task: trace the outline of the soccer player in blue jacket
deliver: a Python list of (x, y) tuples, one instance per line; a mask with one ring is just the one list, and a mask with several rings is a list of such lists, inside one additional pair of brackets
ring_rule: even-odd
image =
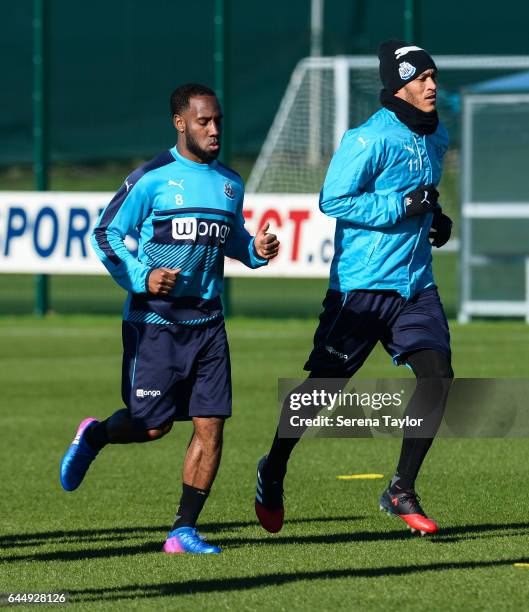
[[(174, 421), (193, 419), (194, 433), (186, 453), (183, 470), (183, 489), (176, 517), (163, 548), (166, 553), (219, 553), (220, 548), (206, 543), (196, 530), (195, 525), (214, 480), (220, 463), (224, 420), (231, 415), (231, 378), (229, 352), (223, 317), (221, 299), (225, 256), (237, 259), (253, 269), (262, 266), (277, 255), (279, 244), (275, 235), (268, 233), (266, 224), (253, 237), (245, 230), (242, 210), (244, 190), (241, 176), (216, 160), (220, 152), (222, 115), (215, 93), (204, 85), (188, 84), (175, 89), (170, 104), (178, 143), (133, 172), (100, 215), (92, 236), (92, 246), (113, 277), (129, 294), (124, 307), (122, 330), (123, 342), (122, 397), (125, 407), (101, 422), (91, 417), (83, 420), (61, 463), (61, 484), (66, 491), (73, 491), (80, 485), (92, 461), (105, 445), (157, 440), (170, 431)], [(138, 256), (132, 255), (124, 244), (125, 237), (134, 231), (139, 233)]]
[[(448, 325), (432, 274), (431, 246), (442, 247), (449, 239), (452, 223), (441, 211), (436, 188), (441, 178), (442, 162), (448, 143), (447, 131), (439, 122), (436, 110), (436, 66), (430, 55), (422, 49), (401, 41), (388, 41), (379, 48), (382, 108), (358, 128), (346, 132), (330, 164), (320, 196), (320, 210), (336, 219), (335, 252), (331, 267), (330, 284), (314, 340), (314, 347), (305, 366), (310, 378), (349, 378), (357, 372), (379, 340), (396, 363), (409, 365), (417, 378), (416, 388), (405, 414), (411, 418), (425, 417), (426, 431), (405, 429), (401, 453), (395, 474), (380, 500), (380, 508), (402, 518), (412, 530), (429, 533), (437, 531), (437, 524), (427, 517), (415, 492), (415, 480), (439, 425), (453, 374)], [(288, 459), (298, 439), (280, 438), (277, 432), (270, 451), (258, 464), (255, 512), (263, 527), (271, 532), (280, 531), (284, 520), (283, 485)]]

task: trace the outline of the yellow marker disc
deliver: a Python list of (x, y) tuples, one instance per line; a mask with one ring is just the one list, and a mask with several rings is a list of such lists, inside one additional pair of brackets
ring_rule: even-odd
[(341, 480), (345, 480), (374, 479), (380, 479), (384, 478), (384, 474), (351, 474), (349, 475), (338, 475), (337, 478)]
[(514, 567), (523, 568), (529, 568), (529, 563), (514, 563)]

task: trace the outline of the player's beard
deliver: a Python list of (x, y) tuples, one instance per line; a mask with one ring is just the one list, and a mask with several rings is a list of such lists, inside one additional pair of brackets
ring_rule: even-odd
[[(220, 146), (218, 150), (209, 152), (200, 147), (198, 143), (189, 132), (185, 132), (186, 146), (189, 151), (198, 158), (204, 163), (210, 163), (215, 160), (218, 156), (220, 151)], [(220, 139), (218, 139), (219, 145), (220, 145)]]

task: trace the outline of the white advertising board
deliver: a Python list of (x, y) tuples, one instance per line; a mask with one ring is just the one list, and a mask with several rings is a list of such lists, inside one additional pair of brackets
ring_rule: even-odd
[[(115, 194), (104, 192), (0, 192), (0, 273), (65, 274), (103, 274), (107, 272), (91, 248), (90, 239), (92, 228), (100, 212)], [(248, 231), (253, 234), (266, 222), (270, 223), (270, 231), (277, 234), (282, 244), (280, 254), (265, 268), (259, 270), (259, 274), (275, 277), (327, 277), (333, 252), (334, 221), (318, 211), (318, 194), (248, 194), (245, 199), (244, 214)], [(225, 276), (243, 276), (257, 274), (238, 262), (226, 259)], [(126, 244), (133, 252), (136, 245), (134, 238), (127, 238)]]

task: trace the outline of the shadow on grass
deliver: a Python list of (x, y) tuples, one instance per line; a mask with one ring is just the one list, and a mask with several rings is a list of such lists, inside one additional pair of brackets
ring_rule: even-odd
[[(9, 546), (13, 547), (36, 546), (45, 544), (81, 541), (119, 541), (143, 537), (147, 534), (160, 534), (165, 535), (168, 529), (168, 524), (158, 526), (141, 526), (106, 528), (102, 529), (74, 530), (69, 531), (61, 530), (42, 532), (15, 534), (0, 536), (0, 548)], [(232, 529), (240, 529), (248, 527), (254, 527), (258, 525), (257, 520), (250, 521), (232, 521), (205, 523), (200, 523), (199, 527), (200, 531), (213, 532), (222, 532)], [(344, 515), (346, 516), (322, 517), (313, 517), (295, 518), (288, 521), (289, 524), (348, 522), (361, 520), (366, 517)]]
[[(337, 544), (407, 540), (413, 537), (406, 529), (396, 531), (365, 531), (341, 533), (327, 533), (308, 535), (292, 535), (253, 537), (222, 537), (222, 542), (230, 549), (246, 546), (257, 546)], [(55, 551), (20, 555), (16, 554), (0, 557), (1, 562), (36, 561), (70, 561), (99, 558), (110, 558), (122, 556), (153, 553), (161, 551), (164, 530), (157, 528), (126, 528), (133, 532), (143, 529), (145, 533), (156, 532), (161, 534), (156, 542), (145, 542), (135, 545)], [(453, 543), (466, 539), (527, 536), (529, 532), (529, 521), (524, 523), (465, 525), (446, 528), (433, 538), (425, 538), (425, 544)], [(295, 519), (289, 523), (332, 522), (337, 519), (318, 518)], [(212, 531), (212, 526), (224, 530), (230, 523), (211, 523), (200, 528), (205, 531)], [(103, 533), (113, 532), (111, 530), (90, 530), (94, 538)], [(235, 522), (230, 525), (255, 526), (255, 522)], [(342, 517), (337, 520), (352, 521), (357, 520), (363, 517)], [(78, 533), (70, 532), (72, 538), (79, 540)], [(126, 539), (119, 532), (115, 540)], [(73, 539), (69, 544), (76, 544)], [(53, 532), (66, 534), (68, 532)], [(492, 535), (492, 531), (499, 532)]]
[[(284, 544), (334, 544), (354, 542), (396, 541), (406, 539), (420, 537), (411, 534), (404, 526), (402, 531), (393, 531), (389, 532), (381, 531), (374, 532), (370, 531), (335, 534), (322, 534), (305, 536), (301, 535), (285, 536), (271, 536), (259, 538), (230, 538), (225, 544), (231, 548), (252, 544), (257, 545)], [(502, 524), (486, 524), (455, 526), (443, 529), (434, 537), (428, 536), (423, 539), (428, 543), (456, 543), (468, 539), (472, 539), (515, 536), (529, 536), (529, 522)]]
[(271, 586), (282, 586), (300, 581), (325, 580), (341, 580), (349, 578), (373, 578), (393, 576), (401, 576), (451, 570), (467, 570), (508, 566), (524, 560), (518, 559), (504, 559), (489, 561), (436, 563), (423, 565), (403, 566), (388, 566), (376, 568), (368, 568), (281, 573), (252, 576), (202, 580), (191, 580), (178, 583), (169, 583), (138, 585), (130, 585), (121, 587), (107, 588), (70, 589), (69, 594), (71, 603), (82, 602), (114, 601), (143, 598), (150, 598), (203, 593), (240, 591)]

